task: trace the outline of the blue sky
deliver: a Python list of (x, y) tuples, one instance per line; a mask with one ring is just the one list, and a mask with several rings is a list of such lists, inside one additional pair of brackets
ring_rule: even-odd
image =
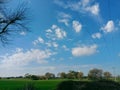
[(35, 74), (40, 75), (46, 72), (52, 72), (57, 74), (59, 72), (64, 71), (66, 72), (70, 70), (83, 71), (87, 76), (88, 71), (93, 68), (99, 68), (105, 71), (109, 71), (113, 74), (113, 66), (116, 70), (116, 75), (120, 75), (120, 67), (119, 63), (120, 57), (120, 39), (119, 41), (120, 35), (120, 18), (119, 5), (120, 1), (118, 0), (115, 1), (111, 0), (12, 0), (8, 8), (16, 8), (19, 3), (25, 1), (30, 9), (28, 13), (28, 17), (29, 17), (31, 22), (27, 25), (30, 27), (31, 32), (22, 32), (17, 35), (13, 37), (14, 39), (11, 44), (6, 47), (0, 46), (1, 51), (0, 54), (0, 76), (16, 76), (23, 75), (26, 73)]

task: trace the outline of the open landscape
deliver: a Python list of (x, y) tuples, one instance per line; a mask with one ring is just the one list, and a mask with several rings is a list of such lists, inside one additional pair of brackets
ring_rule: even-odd
[[(72, 90), (77, 90), (79, 89), (76, 89), (74, 85), (75, 82), (76, 84), (77, 85), (79, 86), (77, 87), (82, 87), (80, 86), (85, 84), (83, 83), (91, 83), (89, 82), (93, 83), (91, 82), (93, 81), (85, 80), (80, 81), (78, 80), (74, 80), (73, 79), (74, 83), (71, 83), (72, 80), (59, 80), (60, 79), (54, 80), (36, 80), (38, 81), (34, 80), (30, 80), (22, 79), (24, 80), (20, 79), (13, 79), (9, 80), (3, 79), (4, 80), (0, 80), (0, 90), (66, 90), (66, 89), (69, 90), (67, 89)], [(90, 89), (89, 90), (113, 90), (116, 88), (116, 90), (120, 90), (120, 84), (118, 88), (118, 85), (114, 86), (116, 85), (112, 82), (114, 85), (111, 85), (113, 84), (107, 82), (106, 87), (105, 89), (105, 81), (103, 82), (100, 82), (101, 86), (100, 88), (99, 85), (95, 84), (97, 83), (95, 81), (94, 84), (95, 85), (91, 84), (91, 87), (92, 89)], [(60, 84), (59, 86), (60, 82), (61, 84), (63, 81), (63, 85), (60, 86)], [(89, 89), (80, 89), (79, 90), (87, 90), (88, 90)], [(61, 89), (56, 89), (58, 88), (58, 87), (58, 85)], [(94, 89), (93, 88), (93, 87), (97, 87), (98, 88), (94, 88)], [(115, 86), (112, 88), (110, 87)], [(64, 82), (66, 81), (66, 83)], [(101, 84), (103, 83), (103, 85)], [(87, 88), (87, 86), (85, 87)]]
[(120, 90), (120, 9), (120, 0), (0, 0), (0, 90)]
[[(13, 79), (11, 80), (0, 80), (0, 90), (22, 90), (22, 88), (26, 86), (27, 85), (31, 84), (35, 86), (36, 89), (37, 87), (37, 90), (54, 90), (60, 82), (64, 81), (62, 80), (41, 80), (33, 81), (35, 80), (30, 80), (22, 79), (24, 80), (20, 79)], [(26, 89), (25, 89), (24, 90), (28, 90)], [(31, 88), (30, 90), (32, 90)]]

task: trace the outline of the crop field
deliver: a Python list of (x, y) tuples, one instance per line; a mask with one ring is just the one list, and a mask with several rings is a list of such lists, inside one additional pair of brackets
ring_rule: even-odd
[[(36, 90), (55, 90), (57, 88), (58, 84), (61, 86), (59, 87), (61, 88), (62, 85), (62, 87), (63, 88), (65, 88), (64, 87), (70, 90), (73, 90), (71, 88), (75, 86), (71, 86), (74, 81), (79, 83), (76, 83), (76, 85), (80, 83), (82, 86), (84, 83), (88, 83), (93, 81), (83, 80), (79, 82), (78, 80), (71, 80), (73, 81), (69, 80), (65, 80), (67, 79), (61, 80), (63, 79), (49, 80), (35, 80), (21, 79), (1, 79), (0, 82), (0, 90), (24, 90), (20, 88), (22, 88), (27, 85), (30, 84), (31, 84), (37, 88), (34, 90), (38, 89)], [(92, 83), (90, 86), (92, 85), (98, 87), (96, 86), (101, 83), (97, 82), (99, 83), (97, 84), (96, 83)], [(105, 86), (109, 86), (109, 85), (111, 86), (113, 84), (110, 85), (111, 84), (106, 85), (105, 83), (103, 83), (103, 87), (104, 85), (105, 84)], [(59, 90), (65, 90), (65, 89), (61, 89)], [(120, 87), (118, 84), (117, 88), (119, 86)], [(61, 85), (60, 84), (60, 82), (62, 84)], [(110, 89), (112, 90), (114, 90), (114, 89)], [(115, 89), (117, 90), (118, 90), (120, 89)], [(74, 89), (77, 90), (79, 89)], [(93, 89), (96, 90), (98, 89)], [(108, 90), (109, 90), (109, 89), (105, 89)], [(93, 90), (92, 88), (91, 90)], [(66, 81), (64, 82), (63, 81)], [(62, 83), (61, 82), (63, 82), (63, 83)]]
[(64, 80), (34, 80), (36, 81), (32, 80), (0, 80), (0, 90), (17, 90), (25, 86), (26, 84), (31, 83), (36, 87), (38, 88), (36, 89), (43, 90), (54, 90), (59, 83), (63, 81)]

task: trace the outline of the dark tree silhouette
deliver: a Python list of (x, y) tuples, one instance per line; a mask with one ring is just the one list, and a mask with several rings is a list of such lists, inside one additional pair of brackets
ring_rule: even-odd
[(3, 44), (7, 44), (10, 39), (11, 41), (11, 36), (14, 36), (19, 33), (23, 31), (28, 31), (28, 29), (26, 25), (27, 23), (28, 18), (26, 12), (27, 14), (27, 10), (28, 8), (26, 7), (26, 3), (22, 3), (16, 8), (18, 9), (11, 10), (10, 8), (10, 10), (4, 7), (8, 7), (4, 4), (8, 3), (7, 4), (11, 1), (5, 0), (0, 0), (0, 40)]

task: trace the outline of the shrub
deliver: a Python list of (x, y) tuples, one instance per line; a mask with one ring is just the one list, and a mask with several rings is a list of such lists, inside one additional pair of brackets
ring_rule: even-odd
[(92, 82), (84, 81), (65, 81), (59, 84), (57, 88), (55, 89), (58, 90), (120, 90), (120, 84), (116, 82), (112, 81), (102, 80), (100, 81), (90, 81)]

